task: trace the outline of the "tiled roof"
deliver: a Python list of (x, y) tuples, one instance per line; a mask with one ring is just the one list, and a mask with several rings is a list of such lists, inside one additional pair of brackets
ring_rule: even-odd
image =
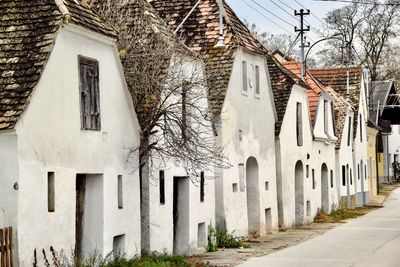
[(279, 135), (289, 99), (292, 92), (293, 85), (298, 84), (305, 88), (309, 87), (300, 79), (296, 75), (285, 68), (273, 57), (268, 57), (267, 60), (269, 73), (270, 75), (272, 91), (274, 96), (274, 100), (275, 108), (277, 115), (277, 120), (275, 126), (275, 135)]
[(62, 24), (64, 19), (70, 18), (71, 22), (109, 36), (115, 37), (116, 33), (111, 26), (107, 24), (91, 11), (87, 9), (87, 5), (73, 0), (64, 0), (65, 5), (68, 9), (64, 9), (62, 13), (53, 0), (0, 0), (0, 58), (0, 130), (12, 129), (27, 106), (31, 95), (40, 78), (53, 47), (56, 36), (59, 28)]
[[(347, 89), (347, 68), (321, 68), (319, 69), (309, 69), (310, 73), (320, 81), (323, 85), (331, 87), (333, 89), (341, 95), (345, 97)], [(354, 137), (356, 133), (359, 117), (358, 118), (359, 106), (359, 101), (361, 90), (362, 81), (363, 75), (363, 71), (362, 67), (349, 67), (349, 84), (350, 86), (349, 95), (351, 103), (353, 106), (355, 111), (354, 122)]]
[[(326, 90), (307, 70), (304, 81), (308, 86), (310, 88), (307, 90), (309, 103), (310, 117), (311, 121), (314, 122), (315, 116), (316, 111), (318, 106), (320, 94), (324, 92), (326, 93)], [(283, 66), (292, 72), (300, 78), (301, 76), (301, 63), (297, 61), (293, 60), (292, 61), (288, 61), (282, 62)]]
[[(224, 47), (215, 47), (219, 34), (219, 9), (217, 0), (203, 0), (183, 25), (178, 34), (184, 39), (187, 46), (203, 55), (205, 61), (208, 83), (210, 104), (214, 115), (220, 114), (225, 98), (237, 49), (241, 47), (249, 52), (259, 54), (266, 55), (267, 51), (256, 39), (235, 14), (226, 2), (223, 3), (224, 9)], [(175, 30), (192, 8), (196, 4), (197, 0), (148, 0), (156, 9), (161, 16), (168, 24), (171, 28)]]

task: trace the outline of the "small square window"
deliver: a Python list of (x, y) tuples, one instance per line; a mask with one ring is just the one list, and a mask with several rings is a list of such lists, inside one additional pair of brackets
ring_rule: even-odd
[(234, 192), (238, 192), (238, 184), (237, 183), (233, 183), (232, 186), (232, 191)]

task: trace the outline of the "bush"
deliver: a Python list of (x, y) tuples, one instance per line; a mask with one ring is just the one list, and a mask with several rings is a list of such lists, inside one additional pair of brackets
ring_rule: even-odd
[(234, 235), (234, 232), (230, 233), (229, 233), (225, 230), (220, 230), (211, 226), (208, 227), (209, 232), (209, 236), (208, 240), (207, 251), (211, 252), (215, 251), (219, 248), (246, 248), (250, 247), (248, 245), (244, 243), (245, 239), (244, 237)]

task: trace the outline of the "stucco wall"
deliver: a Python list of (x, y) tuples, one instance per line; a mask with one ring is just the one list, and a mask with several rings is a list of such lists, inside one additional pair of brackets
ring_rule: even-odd
[[(369, 188), (370, 180), (369, 182), (368, 171), (365, 173), (367, 162), (368, 157), (367, 150), (368, 145), (367, 138), (366, 124), (365, 101), (364, 87), (362, 86), (360, 94), (359, 104), (359, 111), (357, 115), (357, 129), (353, 145), (353, 165), (355, 181), (355, 186), (357, 197), (357, 205), (362, 205), (368, 203)], [(360, 166), (360, 171), (358, 171), (358, 166)], [(362, 141), (361, 138), (361, 131), (362, 133)], [(360, 121), (360, 114), (362, 119)]]
[[(355, 180), (356, 178), (354, 170), (353, 161), (353, 144), (354, 140), (353, 135), (354, 116), (353, 112), (349, 111), (346, 117), (342, 136), (340, 144), (340, 148), (337, 152), (337, 164), (336, 168), (337, 178), (337, 182), (340, 188), (339, 193), (339, 197), (349, 197), (355, 195)], [(345, 185), (343, 185), (342, 176), (342, 166), (345, 166), (346, 169)], [(350, 145), (348, 145), (348, 141), (349, 127), (351, 127), (350, 132)], [(349, 124), (350, 117), (352, 122), (350, 126)], [(351, 203), (341, 203), (344, 205), (347, 205)], [(351, 177), (349, 176), (351, 172)], [(348, 172), (347, 170), (348, 165)]]
[[(277, 229), (278, 224), (275, 159), (274, 130), (275, 119), (272, 95), (265, 59), (261, 56), (252, 55), (239, 50), (236, 56), (218, 128), (219, 137), (217, 139), (217, 143), (226, 147), (225, 152), (232, 167), (225, 170), (217, 170), (217, 175), (221, 176), (216, 181), (216, 189), (217, 201), (216, 220), (220, 228), (226, 228), (229, 232), (234, 231), (236, 235), (248, 235), (247, 197), (246, 186), (242, 187), (239, 177), (239, 163), (244, 165), (243, 172), (246, 173), (246, 163), (250, 157), (254, 157), (258, 164), (258, 192), (251, 192), (252, 195), (257, 196), (258, 203), (252, 203), (248, 205), (257, 205), (259, 209), (259, 230), (257, 234), (263, 235), (271, 229)], [(243, 84), (242, 77), (242, 60), (247, 61), (248, 77), (248, 93), (243, 93), (242, 88)], [(255, 76), (253, 68), (256, 64), (260, 67), (260, 96), (255, 95)], [(266, 209), (271, 209), (272, 227), (267, 227), (265, 217)], [(234, 183), (238, 188), (237, 192), (233, 192)], [(268, 190), (264, 183), (268, 182)]]
[(393, 125), (392, 128), (392, 132), (389, 136), (389, 151), (390, 155), (389, 164), (389, 176), (391, 177), (395, 176), (393, 174), (393, 169), (392, 164), (394, 161), (394, 155), (397, 155), (397, 161), (400, 162), (400, 129), (399, 125)]
[[(32, 265), (33, 250), (45, 248), (48, 252), (50, 245), (57, 250), (63, 250), (68, 257), (75, 246), (75, 200), (76, 194), (75, 183), (77, 174), (103, 174), (103, 222), (104, 226), (102, 235), (103, 245), (97, 248), (97, 252), (104, 255), (113, 250), (113, 236), (125, 234), (125, 251), (129, 256), (140, 252), (139, 182), (137, 168), (137, 155), (129, 155), (130, 148), (137, 147), (139, 143), (139, 127), (124, 79), (113, 43), (72, 26), (67, 26), (60, 31), (53, 51), (27, 110), (17, 124), (19, 155), (19, 178), (20, 182), (18, 228), (18, 244), (22, 266)], [(78, 62), (78, 55), (94, 58), (99, 61), (101, 121), (101, 131), (81, 131)], [(47, 209), (47, 172), (55, 172), (55, 212), (49, 213)], [(117, 186), (117, 175), (123, 176), (123, 209), (118, 209)]]
[[(281, 131), (277, 140), (277, 144), (280, 148), (280, 153), (276, 155), (279, 162), (278, 178), (282, 184), (278, 191), (279, 196), (278, 198), (281, 211), (280, 227), (292, 227), (295, 223), (295, 166), (298, 161), (302, 162), (303, 168), (304, 208), (304, 222), (309, 222), (314, 218), (306, 215), (306, 203), (311, 200), (312, 167), (311, 166), (312, 162), (311, 155), (313, 150), (312, 141), (312, 132), (309, 117), (309, 110), (308, 106), (307, 93), (304, 88), (295, 85), (290, 96), (281, 128)], [(303, 146), (297, 146), (296, 127), (296, 115), (298, 102), (302, 104), (303, 132)], [(309, 167), (309, 174), (307, 178), (306, 172), (307, 164)]]
[[(202, 239), (207, 241), (207, 228), (210, 224), (215, 226), (215, 187), (214, 182), (215, 178), (213, 167), (206, 170), (197, 170), (199, 176), (184, 178), (188, 176), (183, 164), (172, 158), (169, 159), (165, 157), (161, 159), (156, 156), (151, 158), (150, 171), (145, 186), (146, 196), (144, 200), (146, 211), (145, 213), (147, 229), (143, 229), (145, 235), (145, 248), (151, 251), (155, 251), (181, 254), (186, 255), (192, 255), (206, 249), (204, 242), (198, 242), (198, 225), (204, 222), (205, 232)], [(182, 82), (186, 76), (189, 81), (191, 76), (198, 75), (201, 81), (204, 74), (202, 63), (189, 58), (173, 60), (171, 68), (180, 68), (176, 72), (182, 71)], [(178, 207), (179, 219), (177, 222), (177, 234), (174, 238), (173, 198), (174, 196), (174, 177), (179, 177), (179, 186)], [(211, 121), (204, 120), (198, 125), (192, 125), (193, 129), (199, 129), (198, 135), (204, 135), (204, 140), (214, 140), (213, 131)], [(198, 107), (204, 107), (207, 112), (208, 104), (207, 93), (206, 88), (199, 86), (194, 89), (193, 93), (196, 97)], [(160, 171), (164, 171), (165, 187), (165, 204), (160, 203)], [(204, 198), (204, 202), (200, 201), (200, 171), (204, 171), (205, 183)], [(197, 114), (196, 118), (202, 118), (202, 114)], [(167, 101), (175, 101), (170, 96)], [(159, 142), (162, 142), (162, 138), (158, 138)]]
[(378, 131), (377, 130), (373, 128), (367, 127), (368, 139), (368, 163), (367, 170), (369, 175), (370, 183), (370, 196), (376, 196), (377, 194), (377, 182), (378, 184), (377, 177), (376, 146), (376, 137), (378, 133)]

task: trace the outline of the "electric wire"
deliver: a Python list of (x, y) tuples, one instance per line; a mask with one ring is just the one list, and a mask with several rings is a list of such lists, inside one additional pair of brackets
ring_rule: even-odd
[(279, 28), (286, 32), (293, 37), (295, 37), (295, 35), (291, 32), (284, 28), (280, 25), (271, 19), (266, 16), (258, 10), (252, 6), (247, 2), (244, 0), (242, 0), (242, 2), (259, 14)]
[(290, 26), (294, 27), (296, 26), (283, 19), (277, 15), (270, 11), (268, 9), (261, 5), (257, 2), (254, 0), (249, 0), (252, 2), (256, 5), (262, 9), (275, 17), (281, 21), (289, 25)]
[(356, 1), (354, 0), (314, 0), (312, 1), (327, 2), (334, 2), (351, 3), (367, 5), (381, 5), (392, 6), (396, 6), (400, 5), (400, 3), (390, 3), (372, 2)]

